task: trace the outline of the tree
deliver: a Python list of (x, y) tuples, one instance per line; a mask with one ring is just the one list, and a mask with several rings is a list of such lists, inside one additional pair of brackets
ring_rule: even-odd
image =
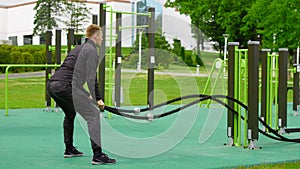
[(242, 28), (244, 32), (250, 31), (249, 28), (252, 25), (256, 25), (257, 33), (260, 35), (262, 43), (262, 47), (272, 49), (276, 51), (281, 47), (287, 47), (290, 49), (295, 49), (299, 45), (300, 35), (300, 0), (288, 0), (290, 1), (280, 0), (271, 1), (265, 0), (257, 0), (252, 6), (249, 10), (247, 15), (244, 19), (247, 24)]
[(223, 34), (230, 34), (228, 41), (233, 41), (240, 42), (240, 46), (246, 46), (249, 40), (262, 40), (262, 46), (270, 48), (287, 47), (293, 49), (299, 45), (300, 29), (300, 0), (276, 0), (272, 1), (268, 0), (217, 0), (213, 1), (209, 0), (192, 0), (188, 1), (176, 0), (167, 0), (165, 6), (170, 7), (175, 7), (183, 14), (190, 15), (193, 24), (199, 23), (199, 28), (206, 36), (219, 43), (218, 49), (222, 49), (224, 45), (224, 39)]
[[(148, 48), (148, 39), (146, 34), (145, 33), (144, 31), (142, 34), (141, 32), (142, 37), (141, 41), (142, 41), (141, 45), (141, 49), (143, 50), (147, 48)], [(136, 40), (132, 48), (131, 49), (131, 53), (138, 52), (139, 50), (139, 36), (137, 36)], [(137, 34), (140, 35), (140, 33)]]
[[(155, 47), (154, 45), (155, 51), (155, 66), (159, 68), (161, 64), (164, 68), (168, 68), (169, 67), (169, 63), (173, 60), (172, 59), (170, 55), (171, 47), (167, 40), (166, 39), (165, 35), (160, 33), (156, 33), (155, 36)], [(142, 45), (141, 43), (142, 49), (142, 58), (147, 58), (148, 56), (148, 38), (146, 34), (144, 32), (142, 35)], [(139, 49), (139, 40), (137, 39), (134, 44), (134, 45), (131, 50), (131, 57), (127, 58), (127, 61), (129, 61), (134, 64), (136, 64), (138, 59), (137, 57), (133, 57), (133, 54), (137, 54)], [(158, 30), (158, 32), (161, 32), (161, 30)], [(145, 62), (144, 65), (146, 65)]]
[[(193, 26), (194, 25), (203, 32), (205, 36), (210, 38), (212, 41), (216, 41), (219, 45), (214, 47), (218, 50), (223, 50), (224, 43), (224, 39), (223, 34), (230, 34), (230, 40), (237, 41), (244, 45), (249, 39), (249, 37), (243, 36), (239, 28), (244, 25), (242, 18), (247, 14), (247, 10), (253, 1), (249, 0), (217, 0), (213, 1), (209, 0), (196, 0), (186, 1), (176, 0), (172, 2), (169, 0), (167, 0), (165, 6), (175, 7), (183, 14), (189, 15), (191, 18)], [(252, 37), (252, 34), (247, 35)]]
[(74, 28), (74, 32), (77, 33), (84, 31), (85, 27), (84, 29), (85, 24), (87, 24), (89, 20), (88, 19), (91, 14), (90, 10), (92, 9), (87, 8), (85, 1), (81, 0), (71, 0), (68, 4), (67, 2), (67, 7), (65, 13), (66, 14), (64, 19), (60, 19), (61, 22), (68, 28)]
[(83, 26), (88, 22), (89, 17), (90, 13), (90, 9), (86, 7), (85, 1), (81, 0), (73, 0), (69, 1), (65, 0), (38, 0), (34, 9), (36, 13), (34, 20), (34, 33), (32, 33), (36, 35), (46, 33), (46, 30), (50, 30), (54, 28), (58, 27), (58, 23), (60, 23), (64, 24), (65, 28), (74, 28), (75, 33), (79, 33), (79, 32), (84, 30)]
[(34, 35), (43, 34), (47, 31), (45, 30), (50, 30), (58, 26), (57, 20), (58, 22), (58, 17), (60, 16), (61, 12), (63, 12), (65, 8), (63, 6), (67, 4), (66, 0), (38, 0), (34, 9), (36, 12), (34, 19), (34, 28), (33, 33)]

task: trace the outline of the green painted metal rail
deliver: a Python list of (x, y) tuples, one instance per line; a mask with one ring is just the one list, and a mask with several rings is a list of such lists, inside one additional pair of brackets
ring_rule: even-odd
[[(236, 47), (235, 52), (235, 60), (240, 64), (235, 64), (235, 74), (235, 78), (233, 79), (236, 79), (234, 83), (235, 89), (234, 94), (234, 98), (240, 100), (245, 104), (247, 104), (248, 92), (247, 94), (248, 76), (247, 78), (248, 72), (248, 49), (238, 49), (238, 47)], [(244, 131), (243, 146), (246, 147), (248, 146), (247, 137), (247, 133), (246, 135), (248, 129), (247, 120), (247, 112), (242, 110), (242, 109), (239, 105), (235, 104), (234, 103), (234, 108), (238, 113), (238, 115), (234, 115), (234, 126), (239, 126), (234, 128), (234, 144), (237, 146), (241, 146), (242, 140), (242, 134), (241, 130), (242, 126), (242, 121), (241, 117), (244, 116), (245, 120), (244, 121)], [(244, 113), (244, 115), (241, 114)], [(243, 93), (243, 98), (242, 96)]]
[[(206, 82), (205, 87), (203, 93), (206, 94), (207, 94), (208, 87), (211, 82), (212, 79), (214, 75), (214, 72), (216, 72), (216, 69), (220, 69), (217, 71), (216, 80), (214, 82), (210, 92), (209, 95), (213, 95), (214, 91), (215, 93), (216, 86), (218, 82), (218, 80), (222, 74), (222, 72), (226, 66), (226, 59), (225, 61), (219, 58), (218, 58), (213, 62), (212, 67), (207, 81)], [(210, 107), (211, 101), (212, 100), (208, 100), (206, 103), (205, 107), (208, 108)], [(201, 102), (198, 104), (202, 107), (205, 102)]]
[(4, 65), (0, 65), (2, 67), (6, 67), (5, 72), (5, 90), (4, 88), (5, 92), (5, 116), (8, 116), (8, 79), (9, 69), (13, 67), (35, 67), (52, 68), (56, 68), (61, 66), (57, 64), (2, 64)]

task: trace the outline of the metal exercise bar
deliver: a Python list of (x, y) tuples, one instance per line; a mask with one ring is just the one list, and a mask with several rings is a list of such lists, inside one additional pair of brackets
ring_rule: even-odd
[[(236, 79), (235, 78), (235, 67), (234, 65), (236, 64), (235, 55), (235, 48), (240, 44), (237, 42), (229, 42), (228, 45), (228, 96), (234, 98), (235, 92), (235, 88), (234, 83)], [(232, 111), (228, 110), (227, 113), (227, 135), (229, 139), (229, 141), (228, 145), (232, 146), (234, 143), (234, 132), (235, 128), (234, 123), (234, 118), (238, 115), (235, 115)], [(234, 106), (234, 102), (230, 100), (228, 100), (228, 105), (233, 108)]]
[(261, 96), (261, 112), (260, 116), (266, 123), (267, 117), (267, 115), (270, 110), (269, 111), (269, 106), (270, 94), (269, 89), (270, 77), (268, 71), (269, 66), (268, 57), (268, 52), (272, 52), (271, 51), (270, 49), (262, 49), (261, 52), (262, 71), (262, 79)]
[(100, 27), (102, 27), (102, 40), (103, 38), (100, 48), (100, 58), (99, 56), (100, 61), (98, 69), (98, 84), (100, 92), (100, 95), (103, 101), (105, 102), (105, 58), (106, 48), (105, 44), (106, 40), (106, 31), (105, 27), (106, 23), (106, 9), (104, 8), (105, 4), (104, 3), (100, 3), (99, 19)]
[[(52, 32), (51, 30), (47, 30), (46, 33), (46, 62), (47, 64), (51, 64), (52, 60), (52, 49), (51, 51), (50, 47), (52, 43)], [(51, 97), (46, 91), (45, 89), (45, 101), (46, 111), (48, 111), (51, 106)], [(51, 68), (46, 68), (45, 75), (45, 85), (47, 84), (50, 78), (51, 74)]]
[(148, 45), (149, 50), (148, 61), (148, 77), (147, 94), (147, 105), (150, 107), (154, 105), (154, 74), (155, 56), (155, 50), (154, 46), (155, 42), (155, 8), (149, 8), (149, 13), (151, 13), (151, 16), (149, 20), (148, 39), (149, 47)]
[(115, 57), (115, 88), (114, 86), (115, 91), (115, 95), (114, 99), (115, 105), (116, 107), (120, 107), (121, 97), (121, 69), (122, 51), (122, 31), (119, 29), (117, 28), (120, 28), (122, 23), (122, 15), (121, 13), (117, 13), (116, 16), (116, 28), (117, 26), (116, 32), (118, 39), (117, 37), (116, 47), (115, 45), (116, 50)]
[(284, 133), (284, 130), (287, 126), (287, 76), (288, 54), (289, 56), (288, 49), (286, 48), (279, 48), (279, 75), (278, 94), (278, 99), (279, 97), (278, 104), (278, 127), (279, 127), (281, 131), (279, 132)]
[[(248, 135), (247, 133), (249, 142), (256, 140), (257, 142), (258, 138), (258, 113), (259, 91), (258, 93), (259, 85), (259, 53), (259, 41), (249, 41), (248, 44), (248, 73)], [(249, 147), (251, 148), (255, 148), (256, 147)], [(252, 144), (248, 145), (252, 146)]]
[(11, 64), (7, 65), (7, 66), (5, 70), (5, 115), (8, 116), (8, 72), (11, 67), (38, 67), (49, 68), (53, 68), (60, 67), (60, 65), (54, 64)]

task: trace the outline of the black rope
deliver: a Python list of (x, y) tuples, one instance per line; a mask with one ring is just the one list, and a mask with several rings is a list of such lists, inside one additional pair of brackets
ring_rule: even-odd
[[(202, 94), (191, 94), (193, 95), (188, 95), (172, 99), (163, 103), (158, 104), (151, 107), (143, 108), (139, 110), (139, 112), (143, 112), (156, 109), (157, 108), (173, 103), (179, 101), (187, 99), (203, 97), (210, 97), (210, 96)], [(118, 112), (129, 113), (136, 113), (134, 114), (138, 113), (134, 110), (125, 109), (115, 108)]]
[[(129, 118), (141, 120), (151, 120), (161, 118), (173, 114), (189, 107), (202, 101), (208, 100), (209, 99), (214, 101), (218, 103), (226, 108), (238, 116), (238, 112), (231, 107), (223, 101), (219, 99), (226, 99), (234, 102), (241, 106), (245, 111), (248, 111), (248, 107), (245, 104), (238, 100), (234, 98), (224, 95), (210, 95), (212, 96), (201, 94), (191, 94), (193, 95), (188, 95), (169, 100), (169, 101), (149, 107), (141, 109), (137, 112), (136, 110), (120, 109), (115, 108), (107, 106), (105, 106), (105, 110), (117, 115), (122, 116)], [(155, 115), (148, 114), (148, 116), (141, 116), (126, 114), (129, 113), (138, 113), (153, 110), (160, 107), (179, 101), (186, 99), (190, 99), (193, 98), (201, 98), (187, 104), (170, 111), (161, 114)], [(289, 142), (295, 142), (300, 143), (300, 139), (290, 139), (283, 136), (277, 133), (277, 131), (273, 129), (260, 118), (258, 118), (259, 122), (263, 124), (269, 132), (275, 135), (276, 136), (273, 136), (260, 129), (258, 129), (259, 132), (267, 137), (268, 137), (275, 140)], [(244, 116), (241, 115), (241, 120), (245, 120)]]
[[(112, 113), (117, 115), (122, 116), (129, 118), (143, 120), (151, 120), (161, 118), (175, 113), (179, 111), (187, 108), (202, 101), (207, 100), (211, 98), (210, 96), (206, 96), (206, 97), (201, 98), (187, 104), (170, 111), (161, 114), (155, 115), (152, 116), (154, 117), (132, 115), (128, 114), (129, 110), (123, 109), (119, 109), (107, 106), (106, 105), (104, 109)], [(160, 106), (155, 106), (155, 108), (161, 107), (163, 104), (158, 105)], [(154, 110), (153, 106), (152, 108), (147, 109), (149, 110)], [(187, 97), (183, 98), (185, 99), (189, 98)], [(168, 104), (172, 103), (173, 102), (169, 102)], [(179, 99), (180, 98), (176, 99), (179, 100)], [(143, 111), (145, 111), (144, 109)]]

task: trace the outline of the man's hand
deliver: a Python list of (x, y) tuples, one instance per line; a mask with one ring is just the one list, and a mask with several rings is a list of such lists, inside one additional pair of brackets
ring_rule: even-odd
[(103, 101), (102, 100), (98, 100), (97, 102), (98, 106), (100, 109), (100, 110), (104, 110), (105, 105)]

